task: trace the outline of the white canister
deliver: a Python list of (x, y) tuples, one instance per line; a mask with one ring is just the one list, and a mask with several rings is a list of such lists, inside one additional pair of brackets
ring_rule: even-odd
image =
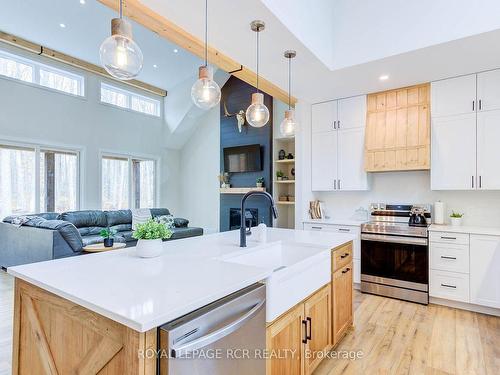
[(258, 241), (262, 243), (268, 242), (267, 241), (267, 225), (263, 222), (261, 222), (258, 226)]
[(439, 201), (434, 203), (434, 223), (437, 224), (445, 224), (445, 203)]
[(150, 258), (158, 256), (161, 254), (162, 246), (162, 239), (155, 239), (151, 240), (143, 239), (139, 239), (136, 246), (136, 251), (138, 256), (144, 258)]

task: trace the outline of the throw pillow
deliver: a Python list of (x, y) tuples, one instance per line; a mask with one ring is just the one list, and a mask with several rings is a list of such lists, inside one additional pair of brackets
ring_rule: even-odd
[(136, 230), (137, 223), (138, 224), (142, 224), (148, 221), (152, 217), (150, 209), (132, 209), (132, 230)]
[(170, 228), (174, 227), (174, 219), (172, 215), (160, 215), (162, 216), (158, 216), (154, 219), (159, 223), (160, 223), (164, 224), (167, 228), (172, 229)]
[(183, 228), (188, 226), (189, 222), (189, 220), (182, 218), (175, 218), (174, 220), (174, 224), (176, 228)]

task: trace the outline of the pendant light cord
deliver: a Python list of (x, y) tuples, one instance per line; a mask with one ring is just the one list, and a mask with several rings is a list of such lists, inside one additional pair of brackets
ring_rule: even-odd
[(256, 41), (257, 50), (256, 57), (256, 84), (257, 92), (260, 92), (259, 87), (259, 40), (260, 28), (258, 28), (256, 34), (257, 34)]
[(205, 67), (209, 66), (208, 65), (208, 0), (205, 0)]
[(120, 0), (119, 3), (119, 18), (122, 19), (123, 17), (123, 0)]
[(288, 63), (289, 63), (288, 66), (289, 79), (288, 86), (288, 107), (290, 111), (291, 109), (291, 60), (292, 60), (290, 56), (288, 59), (289, 60)]

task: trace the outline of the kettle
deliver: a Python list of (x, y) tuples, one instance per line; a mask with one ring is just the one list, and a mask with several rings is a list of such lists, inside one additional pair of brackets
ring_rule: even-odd
[(409, 225), (412, 226), (423, 226), (427, 225), (427, 220), (422, 209), (415, 207), (413, 208), (412, 208), (409, 221)]

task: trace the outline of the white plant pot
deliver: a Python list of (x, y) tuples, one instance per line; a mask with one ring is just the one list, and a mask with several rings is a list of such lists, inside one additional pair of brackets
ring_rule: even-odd
[(257, 187), (261, 188), (263, 185), (263, 183), (256, 183), (256, 187)]
[(145, 239), (139, 239), (136, 245), (136, 251), (138, 256), (144, 258), (150, 258), (159, 256), (161, 254), (162, 246), (162, 239), (147, 240)]
[(462, 224), (462, 218), (450, 218), (451, 222), (451, 225), (454, 226), (461, 226)]

